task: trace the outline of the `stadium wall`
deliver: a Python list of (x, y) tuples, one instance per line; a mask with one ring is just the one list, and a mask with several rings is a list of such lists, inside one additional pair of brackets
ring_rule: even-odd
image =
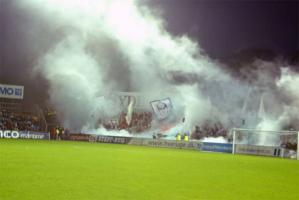
[(127, 137), (115, 136), (107, 136), (97, 135), (99, 136), (94, 136), (94, 141), (104, 143), (122, 144), (129, 144), (129, 143), (132, 139), (131, 137)]
[[(193, 149), (203, 151), (215, 152), (228, 153), (233, 153), (233, 144), (229, 143), (215, 143), (196, 141), (187, 141), (165, 140), (145, 138), (139, 138), (119, 136), (96, 135), (92, 134), (68, 134), (70, 135), (63, 136), (62, 139), (67, 140), (79, 141), (92, 142), (106, 143), (115, 144), (121, 144), (143, 146), (158, 147), (165, 148), (188, 149)], [(280, 147), (264, 146), (249, 145), (241, 144), (235, 144), (235, 153), (240, 154), (259, 155), (264, 156), (281, 157), (285, 157), (285, 154), (287, 154), (284, 149)]]
[(200, 149), (202, 145), (202, 142), (198, 141), (185, 141), (167, 140), (150, 139), (146, 138), (132, 138), (129, 143), (129, 145), (147, 146), (160, 147), (172, 148), (187, 149)]
[(145, 138), (136, 138), (132, 137), (116, 136), (99, 135), (89, 134), (83, 134), (79, 133), (81, 134), (71, 134), (62, 136), (62, 139), (65, 140), (79, 141), (94, 142), (104, 143), (119, 144), (135, 145), (142, 146), (163, 147), (168, 148), (191, 149), (195, 149), (200, 150), (202, 146), (202, 142), (200, 141), (184, 141), (168, 140), (164, 140)]
[(72, 134), (62, 135), (62, 139), (64, 140), (79, 141), (87, 141), (85, 142), (93, 141), (93, 135), (88, 134), (74, 133)]

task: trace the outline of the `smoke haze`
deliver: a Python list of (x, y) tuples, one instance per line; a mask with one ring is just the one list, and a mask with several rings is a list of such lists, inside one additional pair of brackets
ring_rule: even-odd
[[(27, 25), (28, 32), (24, 33), (26, 46), (31, 54), (35, 55), (34, 60), (33, 76), (41, 75), (49, 82), (49, 101), (55, 107), (64, 126), (77, 130), (95, 129), (98, 119), (117, 116), (123, 109), (114, 98), (109, 98), (110, 92), (134, 92), (142, 94), (153, 100), (169, 97), (172, 101), (174, 106), (173, 116), (180, 118), (186, 117), (185, 128), (190, 131), (194, 125), (206, 123), (206, 121), (221, 122), (225, 127), (242, 126), (253, 128), (281, 130), (298, 119), (299, 97), (295, 90), (299, 87), (299, 75), (291, 70), (283, 61), (270, 62), (259, 60), (254, 61), (251, 65), (256, 67), (247, 68), (240, 72), (239, 76), (233, 76), (224, 65), (208, 57), (198, 43), (194, 42), (187, 36), (173, 36), (165, 30), (165, 23), (156, 10), (150, 10), (143, 1), (131, 0), (106, 0), (102, 1), (92, 0), (21, 0), (14, 3), (15, 8), (24, 12), (32, 19), (32, 24)], [(128, 118), (130, 121), (133, 104), (131, 102)], [(151, 109), (149, 104), (145, 109)]]

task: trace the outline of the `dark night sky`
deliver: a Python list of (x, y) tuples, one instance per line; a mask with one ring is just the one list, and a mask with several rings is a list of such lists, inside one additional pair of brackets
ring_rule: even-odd
[(271, 49), (283, 55), (289, 55), (299, 50), (299, 1), (276, 0), (274, 1), (269, 0), (257, 1), (245, 0), (247, 1), (233, 0), (151, 0), (153, 6), (157, 7), (162, 9), (164, 18), (167, 23), (167, 27), (170, 32), (180, 35), (187, 32), (191, 37), (198, 41), (202, 48), (211, 56), (215, 58), (222, 58), (242, 49), (253, 48), (266, 48)]

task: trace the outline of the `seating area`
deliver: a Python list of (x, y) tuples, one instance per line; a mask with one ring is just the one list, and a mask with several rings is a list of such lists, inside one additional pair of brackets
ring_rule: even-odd
[(192, 134), (192, 139), (201, 139), (205, 137), (227, 137), (228, 135), (228, 130), (220, 123), (210, 124), (212, 123), (206, 123), (201, 126), (197, 126), (196, 125), (195, 130)]
[(0, 111), (0, 130), (10, 130), (29, 131), (39, 131), (40, 129), (40, 120), (37, 115), (33, 114), (35, 113), (16, 112), (8, 111), (3, 109), (1, 110)]
[(101, 122), (100, 122), (106, 129), (111, 130), (113, 129), (118, 130), (125, 129), (129, 131), (129, 132), (140, 133), (150, 128), (151, 126), (152, 121), (153, 117), (151, 112), (134, 112), (133, 111), (132, 116), (129, 126), (126, 119), (127, 114), (124, 112), (122, 112), (119, 116), (119, 118), (115, 120), (105, 120)]

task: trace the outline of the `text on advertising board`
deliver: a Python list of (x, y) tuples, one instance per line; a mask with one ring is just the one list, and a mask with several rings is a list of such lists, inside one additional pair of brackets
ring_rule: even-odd
[(19, 133), (18, 131), (4, 130), (0, 130), (0, 138), (15, 138), (13, 139), (19, 138)]
[(10, 85), (0, 84), (0, 98), (6, 98), (19, 99), (23, 99), (24, 91), (24, 86), (20, 86)]
[(11, 139), (33, 139), (44, 140), (48, 140), (50, 135), (46, 132), (41, 132), (25, 131), (7, 130), (0, 130), (0, 138)]
[(228, 143), (216, 143), (204, 142), (202, 147), (201, 148), (202, 151), (221, 152), (226, 153), (232, 153), (232, 144)]

